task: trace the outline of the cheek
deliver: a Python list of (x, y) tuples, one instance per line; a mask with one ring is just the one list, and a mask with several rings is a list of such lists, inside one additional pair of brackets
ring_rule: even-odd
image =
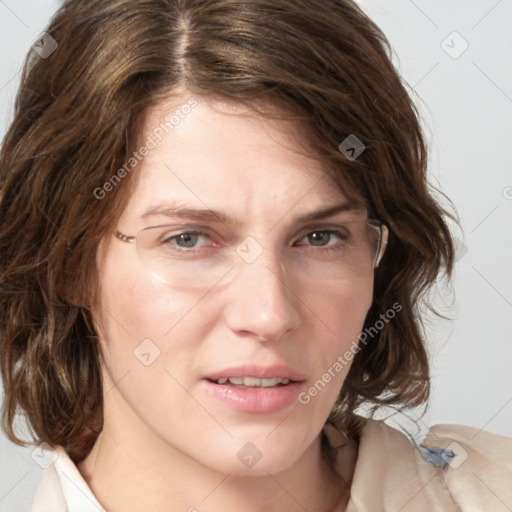
[(314, 374), (298, 398), (298, 409), (302, 417), (313, 418), (315, 428), (320, 429), (334, 406), (357, 351), (358, 337), (363, 327), (367, 313), (372, 304), (373, 292), (373, 278), (362, 278), (354, 281), (342, 283), (338, 286), (331, 284), (310, 297), (309, 305), (312, 312), (311, 323), (315, 343), (306, 347), (308, 351), (308, 360), (316, 361)]
[(340, 388), (349, 370), (359, 342), (358, 337), (362, 330), (367, 313), (372, 304), (373, 296), (373, 279), (362, 279), (349, 283), (346, 283), (338, 287), (330, 287), (317, 294), (312, 310), (317, 314), (318, 333), (322, 329), (324, 336), (317, 336), (321, 348), (319, 356), (321, 362), (320, 377), (327, 373), (324, 377), (334, 384), (331, 388), (333, 395), (338, 395), (334, 388)]
[(112, 246), (108, 258), (103, 259), (100, 273), (99, 318), (101, 322), (100, 341), (106, 369), (112, 381), (117, 383), (121, 378), (129, 388), (125, 388), (126, 400), (133, 402), (144, 393), (154, 393), (155, 389), (165, 391), (169, 395), (181, 396), (183, 390), (177, 382), (189, 387), (199, 372), (196, 362), (202, 343), (207, 337), (213, 323), (217, 318), (218, 301), (204, 300), (204, 292), (180, 286), (169, 286), (147, 272), (130, 252), (121, 250), (127, 248), (121, 245), (121, 249)]
[[(104, 371), (109, 377), (108, 388), (115, 388), (123, 400), (116, 402), (116, 408), (121, 407), (126, 418), (135, 414), (149, 425), (168, 425), (172, 418), (187, 413), (187, 404), (190, 400), (183, 386), (189, 387), (187, 370), (197, 349), (196, 340), (200, 338), (201, 327), (196, 324), (192, 326), (193, 315), (187, 316), (187, 312), (193, 308), (198, 299), (185, 292), (169, 293), (169, 289), (157, 281), (130, 271), (128, 267), (115, 269), (105, 264), (99, 301), (101, 305), (101, 330), (100, 341), (104, 362)], [(114, 393), (105, 400), (114, 400)]]
[(179, 352), (179, 340), (174, 336), (185, 328), (187, 312), (193, 308), (198, 299), (191, 293), (184, 290), (169, 293), (169, 288), (142, 270), (136, 261), (132, 261), (129, 254), (118, 254), (112, 249), (108, 259), (102, 261), (100, 276), (100, 288), (97, 313), (97, 326), (100, 336), (102, 350), (107, 368), (116, 381), (128, 372), (145, 368), (147, 362), (154, 366), (160, 366), (168, 350), (168, 340), (172, 338), (175, 351)]
[(167, 284), (162, 283), (158, 277), (153, 276), (139, 265), (136, 261), (124, 260), (114, 254), (110, 261), (105, 262), (100, 278), (101, 286), (100, 300), (102, 308), (101, 315), (109, 325), (118, 331), (124, 331), (124, 339), (128, 333), (132, 338), (141, 340), (145, 338), (160, 340), (166, 336), (179, 324), (179, 329), (187, 323), (182, 321), (196, 306), (200, 297), (192, 290), (181, 287), (173, 287), (172, 292)]
[(367, 313), (371, 306), (373, 299), (373, 278), (361, 278), (347, 283), (341, 283), (340, 286), (330, 286), (317, 294), (316, 295), (313, 311), (318, 312), (318, 316), (325, 324), (335, 339), (335, 344), (339, 346), (351, 341), (359, 334), (363, 326)]

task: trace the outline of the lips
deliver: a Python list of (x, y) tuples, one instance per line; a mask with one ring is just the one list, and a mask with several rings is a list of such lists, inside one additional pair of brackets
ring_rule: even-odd
[[(301, 382), (305, 380), (305, 376), (288, 365), (279, 364), (268, 366), (244, 365), (225, 368), (211, 373), (204, 378), (210, 381), (216, 383), (221, 379), (228, 379), (232, 378), (236, 384), (241, 384), (238, 379), (248, 379), (244, 382), (255, 383), (250, 379), (256, 379), (262, 381), (273, 379), (278, 379), (287, 380), (290, 382)], [(221, 383), (226, 383), (227, 381), (222, 380)]]
[(293, 406), (297, 402), (300, 392), (303, 391), (305, 385), (303, 381), (291, 381), (285, 385), (279, 385), (267, 387), (261, 386), (242, 386), (230, 384), (218, 384), (207, 379), (203, 379), (203, 383), (205, 392), (218, 403), (232, 410), (245, 413), (260, 414), (271, 414)]

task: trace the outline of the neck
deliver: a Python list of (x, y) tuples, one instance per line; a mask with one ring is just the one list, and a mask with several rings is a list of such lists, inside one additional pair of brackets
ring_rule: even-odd
[(121, 428), (123, 423), (106, 414), (104, 418), (104, 427), (89, 455), (77, 465), (80, 472), (103, 507), (110, 512), (148, 510), (202, 512), (224, 511), (270, 512), (286, 510), (290, 512), (309, 510), (320, 512), (336, 512), (344, 510), (348, 499), (347, 488), (340, 476), (330, 469), (321, 452), (320, 435), (291, 467), (278, 473), (253, 476), (220, 473), (202, 464), (152, 433), (144, 422), (135, 417), (128, 430)]

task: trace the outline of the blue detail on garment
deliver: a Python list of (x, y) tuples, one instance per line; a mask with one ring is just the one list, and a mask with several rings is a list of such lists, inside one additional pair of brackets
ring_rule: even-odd
[(434, 466), (444, 468), (450, 464), (451, 460), (455, 457), (455, 453), (451, 450), (445, 450), (441, 448), (436, 447), (432, 447), (418, 446), (421, 454), (425, 461), (433, 464)]

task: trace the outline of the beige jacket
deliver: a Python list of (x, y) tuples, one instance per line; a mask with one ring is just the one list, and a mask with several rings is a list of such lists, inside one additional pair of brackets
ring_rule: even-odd
[[(363, 428), (359, 446), (353, 442), (347, 442), (338, 431), (329, 425), (325, 431), (331, 445), (338, 447), (337, 468), (341, 476), (350, 483), (351, 495), (346, 512), (478, 512), (512, 512), (512, 443), (510, 439), (470, 427), (458, 425), (439, 425), (432, 427), (420, 447), (414, 447), (403, 434), (381, 421), (369, 420)], [(62, 447), (57, 447), (58, 456), (54, 463), (45, 470), (32, 505), (32, 512), (93, 512), (104, 511), (77, 469)], [(351, 460), (357, 460), (353, 474), (344, 474)]]

